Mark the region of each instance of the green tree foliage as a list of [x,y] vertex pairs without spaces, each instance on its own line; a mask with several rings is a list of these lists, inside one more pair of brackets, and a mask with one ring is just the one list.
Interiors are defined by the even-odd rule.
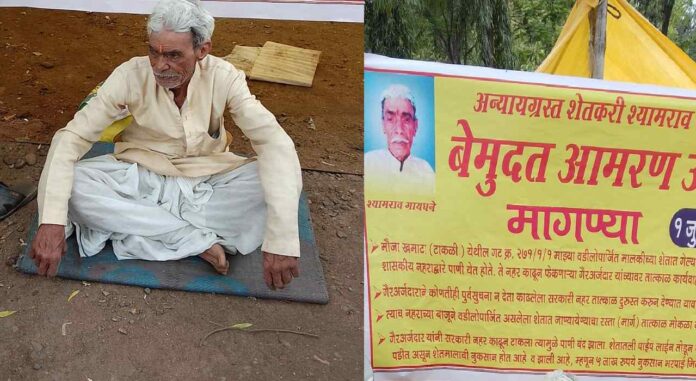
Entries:
[[435,0],[428,2],[422,2],[419,6],[419,11],[427,21],[430,31],[429,36],[439,51],[443,52],[447,62],[458,64],[468,62],[471,51],[472,30],[471,24],[474,17],[463,2],[448,0]]
[[501,68],[515,68],[515,61],[512,49],[512,34],[509,13],[509,3],[505,0],[431,0],[419,2],[418,13],[427,20],[430,32],[425,36],[431,38],[431,43],[444,53],[447,62],[457,64],[466,63]]
[[[366,51],[394,57],[534,71],[552,49],[575,0],[367,0],[365,7],[365,23]],[[628,0],[659,29],[666,29],[668,37],[696,60],[696,0]]]
[[696,60],[696,2],[685,0],[677,0],[673,12],[668,36],[689,55],[692,59]]
[[368,1],[365,5],[364,26],[366,52],[372,52],[396,58],[412,58],[414,43],[412,36],[413,30],[411,22],[414,16],[410,8],[410,2],[383,0],[378,0],[374,1]]
[[574,0],[512,0],[512,24],[514,44],[513,51],[519,62],[519,70],[534,71],[552,49],[567,17],[575,2]]
[[655,27],[659,29],[687,53],[691,58],[696,60],[696,1],[692,0],[629,0]]
[[508,0],[367,0],[365,7],[365,23],[366,51],[402,58],[411,58],[440,61],[459,64],[475,64],[503,68],[515,68]]
[[630,0],[630,3],[650,21],[655,26],[662,31],[663,34],[667,35],[671,18],[675,3],[675,0]]

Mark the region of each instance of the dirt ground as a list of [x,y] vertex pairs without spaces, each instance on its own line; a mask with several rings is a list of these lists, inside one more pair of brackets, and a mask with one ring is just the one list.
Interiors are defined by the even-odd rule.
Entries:
[[[275,115],[297,144],[317,241],[329,287],[330,303],[325,306],[153,289],[149,295],[142,288],[27,276],[11,267],[22,249],[31,217],[36,211],[35,201],[0,223],[0,310],[16,310],[16,314],[0,319],[0,380],[132,380],[151,379],[268,380],[355,380],[362,377],[362,75],[363,43],[362,24],[217,19],[213,53],[224,57],[235,45],[260,46],[267,40],[323,51],[312,89],[250,81],[250,88]],[[145,16],[43,10],[23,8],[1,8],[0,13],[0,181],[11,184],[21,180],[38,180],[51,136],[70,120],[78,104],[96,84],[106,78],[114,67],[133,56],[145,54]],[[220,324],[248,323],[258,328],[289,329],[314,334],[317,338],[280,333],[223,332],[210,337],[204,346],[198,345],[202,337]],[[248,143],[231,124],[226,127],[235,133],[234,150],[241,153],[251,153]],[[70,303],[67,298],[76,289],[81,291]]]

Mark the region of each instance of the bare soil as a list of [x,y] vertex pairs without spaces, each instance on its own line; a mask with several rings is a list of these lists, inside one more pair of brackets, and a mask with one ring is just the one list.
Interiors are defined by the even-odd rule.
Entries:
[[[266,40],[323,51],[312,89],[251,81],[250,88],[275,115],[297,144],[318,245],[329,286],[330,303],[326,306],[154,289],[148,294],[141,288],[21,275],[12,265],[22,250],[29,224],[37,208],[34,202],[0,223],[0,310],[16,310],[16,314],[0,319],[0,380],[90,380],[193,379],[228,380],[355,380],[362,377],[362,74],[363,44],[362,25],[345,23],[217,19],[213,53],[223,57],[237,44],[260,47]],[[23,180],[38,181],[51,136],[70,120],[80,101],[120,63],[136,55],[145,55],[145,16],[10,8],[2,8],[0,15],[0,180],[11,185]],[[210,337],[202,347],[199,341],[219,324],[229,325],[239,323],[253,323],[255,328],[288,329],[314,334],[319,338],[280,333],[222,332]],[[239,153],[251,153],[248,143],[231,124],[226,126],[236,137],[232,148]],[[68,298],[74,290],[81,290],[69,303]]]

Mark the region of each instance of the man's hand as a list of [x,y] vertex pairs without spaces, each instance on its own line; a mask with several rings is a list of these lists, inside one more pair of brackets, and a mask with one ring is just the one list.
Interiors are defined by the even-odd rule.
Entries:
[[268,287],[274,290],[277,289],[282,289],[292,281],[293,277],[299,277],[299,267],[298,258],[294,257],[278,255],[263,251],[263,262],[264,280]]
[[65,226],[53,224],[41,224],[34,238],[29,254],[37,266],[39,275],[55,276],[62,256],[64,255],[67,249],[65,238]]

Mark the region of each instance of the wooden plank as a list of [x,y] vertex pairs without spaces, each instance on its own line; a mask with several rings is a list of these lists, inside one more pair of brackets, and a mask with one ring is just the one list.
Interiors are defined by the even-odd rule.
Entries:
[[247,76],[249,75],[254,64],[262,48],[260,47],[252,47],[237,45],[229,55],[223,58],[227,61],[231,63],[238,69],[244,71]]
[[311,87],[321,52],[314,50],[304,49],[268,41],[264,45],[252,68],[250,78],[252,79],[307,87]]
[[605,54],[606,44],[607,9],[607,0],[600,0],[594,14],[595,18],[593,23],[591,23],[591,44],[590,42],[592,69],[592,78],[603,79],[604,75]]

